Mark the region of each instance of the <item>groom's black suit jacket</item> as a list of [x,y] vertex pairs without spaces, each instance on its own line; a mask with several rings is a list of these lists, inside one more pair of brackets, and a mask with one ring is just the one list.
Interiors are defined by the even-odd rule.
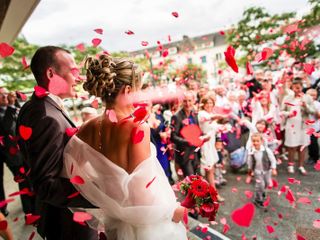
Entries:
[[69,199],[69,195],[76,192],[76,190],[68,179],[60,177],[61,171],[63,167],[63,153],[66,145],[70,138],[65,134],[66,128],[75,127],[74,123],[70,119],[61,109],[56,102],[49,97],[39,98],[33,95],[30,101],[24,104],[19,113],[17,124],[17,130],[21,124],[32,128],[32,134],[29,140],[25,141],[21,140],[20,147],[27,163],[31,167],[30,178],[34,188],[36,196],[36,212],[41,216],[38,227],[38,231],[41,236],[50,239],[91,239],[92,230],[88,229],[84,230],[86,233],[82,231],[84,227],[77,223],[73,222],[71,213],[68,207],[82,207],[89,208],[93,206],[80,195]]

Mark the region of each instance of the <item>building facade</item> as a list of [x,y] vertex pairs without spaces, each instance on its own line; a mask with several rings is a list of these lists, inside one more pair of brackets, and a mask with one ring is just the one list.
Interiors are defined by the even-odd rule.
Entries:
[[[200,65],[206,71],[207,75],[207,81],[212,87],[216,84],[218,65],[220,61],[224,61],[224,52],[227,47],[225,36],[218,32],[204,35],[191,38],[187,36],[183,36],[183,39],[180,41],[172,42],[154,47],[145,48],[137,51],[130,52],[130,56],[134,58],[139,58],[146,57],[146,51],[148,55],[149,55],[153,65],[157,65],[164,61],[164,59],[168,59],[173,60],[169,67],[169,71],[176,68],[180,68],[184,66],[189,63]],[[169,52],[167,56],[163,58],[163,52],[165,51]]]

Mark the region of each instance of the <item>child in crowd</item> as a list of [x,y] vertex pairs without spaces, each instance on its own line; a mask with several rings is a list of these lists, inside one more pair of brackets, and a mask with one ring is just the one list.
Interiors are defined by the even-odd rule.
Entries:
[[259,133],[253,133],[251,137],[252,146],[249,149],[247,162],[248,164],[248,174],[250,177],[253,172],[255,177],[256,182],[255,187],[255,198],[254,203],[259,207],[264,207],[263,203],[266,197],[265,190],[267,186],[272,186],[271,173],[273,175],[277,175],[276,164],[276,160],[274,155],[271,150],[267,147],[263,145],[263,136]]
[[225,169],[224,171],[224,167],[225,163],[224,164],[225,156],[225,151],[223,146],[223,142],[220,137],[219,139],[218,136],[216,139],[215,146],[218,156],[218,161],[215,165],[215,178],[216,186],[226,185],[227,181],[223,176]]

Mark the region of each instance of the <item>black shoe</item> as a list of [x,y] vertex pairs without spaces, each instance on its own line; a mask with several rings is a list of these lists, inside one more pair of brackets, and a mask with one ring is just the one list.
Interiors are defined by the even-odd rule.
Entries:
[[3,208],[0,210],[2,214],[6,217],[9,215],[9,211],[5,208]]
[[317,162],[312,159],[308,159],[308,161],[306,163],[309,165],[313,165]]
[[193,218],[197,220],[198,220],[198,213],[196,212],[193,213],[189,212],[188,215]]
[[265,208],[265,205],[264,207],[263,202],[256,199],[252,202],[257,206],[255,207],[261,208]]

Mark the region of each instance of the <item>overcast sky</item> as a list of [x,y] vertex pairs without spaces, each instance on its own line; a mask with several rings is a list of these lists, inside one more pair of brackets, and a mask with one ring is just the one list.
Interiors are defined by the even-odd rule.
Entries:
[[[168,41],[168,35],[170,35],[172,41],[181,40],[183,35],[196,36],[222,30],[241,19],[242,14],[245,9],[252,6],[262,6],[272,13],[278,13],[291,11],[304,12],[308,9],[308,0],[41,0],[39,4],[23,28],[22,33],[27,39],[31,43],[42,45],[46,45],[50,44],[54,45],[61,44],[75,45],[79,43],[84,43],[91,44],[91,38],[98,37],[103,40],[101,46],[110,52],[123,50],[127,51],[141,49],[141,41],[148,41],[150,46],[156,45],[156,41],[158,40],[164,43]],[[92,31],[97,28],[101,28],[105,31],[102,36]],[[180,17],[176,18],[170,14],[177,11]],[[129,30],[133,31],[135,35],[128,35],[124,33]]]

